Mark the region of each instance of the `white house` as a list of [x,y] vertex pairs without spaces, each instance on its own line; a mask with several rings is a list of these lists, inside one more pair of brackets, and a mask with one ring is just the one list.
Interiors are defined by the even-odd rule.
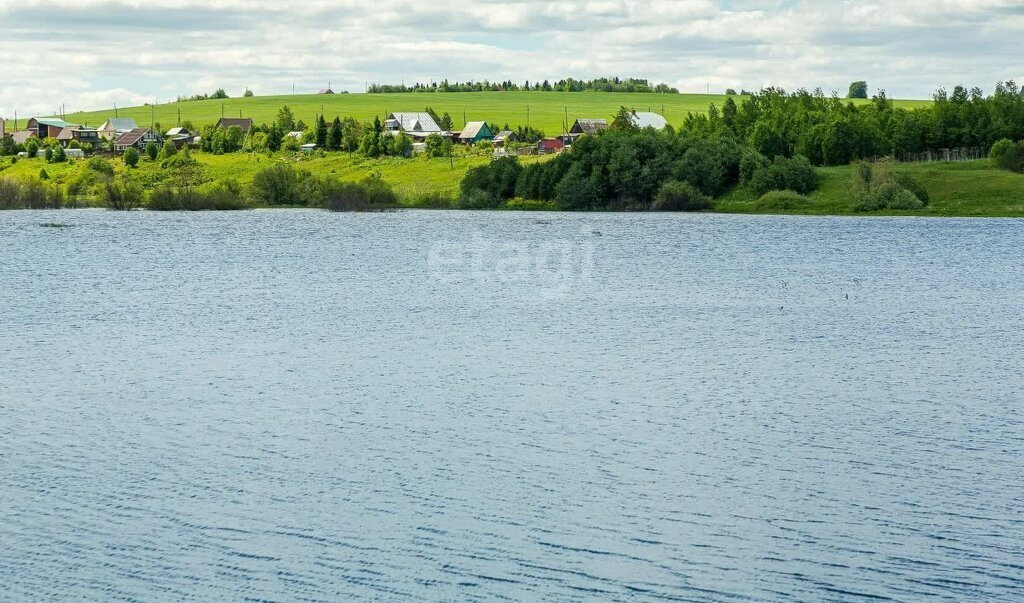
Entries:
[[109,140],[114,140],[126,133],[138,128],[134,119],[126,118],[109,118],[98,130],[100,137]]
[[404,133],[413,138],[422,140],[433,134],[447,135],[436,122],[430,114],[425,112],[408,112],[404,113],[392,113],[384,123],[384,127],[387,131]]

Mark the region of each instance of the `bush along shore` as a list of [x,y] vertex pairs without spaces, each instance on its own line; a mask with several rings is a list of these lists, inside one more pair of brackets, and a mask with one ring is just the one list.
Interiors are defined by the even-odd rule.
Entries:
[[[277,124],[256,127],[246,136],[236,125],[222,130],[206,128],[198,148],[180,150],[170,141],[128,149],[121,155],[73,159],[53,140],[28,140],[21,154],[0,163],[0,209],[48,209],[91,206],[120,210],[235,210],[259,207],[318,207],[342,212],[407,207],[475,209],[534,209],[580,211],[698,211],[823,214],[1024,215],[1024,94],[1011,81],[989,98],[957,88],[952,95],[937,94],[933,106],[909,111],[895,107],[882,94],[863,107],[803,92],[792,94],[770,90],[688,118],[680,129],[637,128],[632,112],[622,107],[606,130],[573,138],[569,150],[540,157],[496,152],[488,141],[461,146],[435,135],[422,154],[414,157],[408,137],[384,131],[379,120],[363,126],[351,119],[327,121],[320,115],[306,134],[317,140],[316,150],[298,150],[295,138],[281,139],[281,131],[296,123],[285,107]],[[894,157],[936,152],[946,144],[982,148],[989,159],[956,163],[898,162]],[[5,138],[2,152],[19,151]]]

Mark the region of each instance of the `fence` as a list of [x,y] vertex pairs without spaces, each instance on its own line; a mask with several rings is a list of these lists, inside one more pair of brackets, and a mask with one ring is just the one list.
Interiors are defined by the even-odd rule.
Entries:
[[954,162],[959,162],[974,161],[988,158],[988,152],[982,148],[957,148],[955,149],[941,149],[937,151],[928,151],[921,153],[904,153],[897,157],[898,161],[906,163]]

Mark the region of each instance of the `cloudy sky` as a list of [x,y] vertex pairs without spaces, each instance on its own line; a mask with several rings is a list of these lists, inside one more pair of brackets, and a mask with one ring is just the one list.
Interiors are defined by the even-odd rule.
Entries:
[[362,91],[366,82],[490,79],[536,80],[611,75],[643,77],[675,85],[685,92],[721,91],[728,87],[755,89],[768,85],[845,90],[850,80],[867,79],[873,91],[883,87],[893,97],[927,98],[936,87],[965,84],[991,90],[996,80],[1024,80],[1024,0],[373,0],[0,0],[0,115],[53,113],[62,102],[71,111],[143,104],[223,87],[234,97],[250,86],[258,95],[314,91],[330,82],[336,90]]

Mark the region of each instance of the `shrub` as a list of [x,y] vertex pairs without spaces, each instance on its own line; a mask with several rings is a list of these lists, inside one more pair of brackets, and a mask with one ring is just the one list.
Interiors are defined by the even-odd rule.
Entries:
[[789,190],[804,194],[812,192],[818,185],[817,175],[809,160],[804,157],[798,155],[791,158],[778,157],[769,165],[765,165],[754,171],[749,186],[755,194],[760,196],[774,190]]
[[11,203],[10,209],[59,209],[64,206],[65,196],[63,190],[58,186],[46,184],[40,180],[27,180],[20,183],[14,183],[15,188],[10,188],[5,194],[14,196],[8,198],[7,202]]
[[87,165],[88,169],[94,172],[111,177],[114,175],[114,169],[110,162],[100,157],[93,157],[88,160]]
[[915,178],[909,174],[899,172],[895,172],[891,175],[891,179],[903,188],[910,192],[922,202],[926,205],[930,201],[930,197],[927,191],[921,183]]
[[57,146],[54,150],[52,156],[48,159],[55,163],[62,163],[67,161],[67,156],[65,151],[63,147]]
[[652,211],[667,212],[682,212],[708,210],[712,208],[712,199],[689,183],[674,181],[669,181],[663,185],[656,195],[651,207]]
[[80,172],[72,178],[68,184],[67,193],[69,198],[78,199],[89,195],[92,189],[96,183],[98,178],[97,173],[90,170]]
[[810,200],[805,196],[794,191],[786,190],[770,191],[762,196],[755,204],[755,210],[759,212],[790,211],[805,209],[810,205]]
[[36,158],[40,147],[38,143],[35,139],[30,139],[25,145],[25,151],[28,158]]
[[745,185],[749,184],[757,171],[770,166],[771,162],[763,155],[754,149],[750,148],[745,148],[742,154],[740,164],[739,180],[740,184]]
[[1024,172],[1024,141],[1016,143],[1008,139],[1002,139],[994,144],[991,150],[990,156],[995,166],[1000,169],[1017,172]]
[[143,201],[143,191],[141,186],[133,181],[126,179],[114,180],[106,182],[102,189],[101,198],[104,206],[108,209],[118,211],[128,211],[133,210],[141,206]]
[[49,179],[49,175],[45,168],[42,168],[39,173],[39,176],[38,174],[40,180],[47,180]]
[[138,165],[140,158],[138,151],[134,147],[130,147],[125,150],[123,156],[123,160],[125,165],[130,168],[134,168]]
[[[177,149],[173,142],[168,139],[164,143],[159,152],[159,158],[164,161],[169,159],[177,154]],[[147,149],[148,151],[148,144]]]
[[302,180],[309,175],[284,164],[278,163],[257,172],[250,187],[250,196],[257,203],[265,205],[301,205],[306,202],[302,197],[303,192],[301,188]]
[[160,151],[159,147],[157,146],[155,142],[151,141],[144,146],[144,151],[151,161],[155,161],[157,158]]
[[382,209],[397,203],[397,197],[390,185],[385,182],[379,174],[374,174],[357,183],[346,183],[330,182],[325,185],[324,206],[328,210],[336,212],[349,211],[365,211],[375,209]]
[[54,151],[52,147],[47,146],[44,151],[44,158],[47,163],[52,162],[54,155]]

